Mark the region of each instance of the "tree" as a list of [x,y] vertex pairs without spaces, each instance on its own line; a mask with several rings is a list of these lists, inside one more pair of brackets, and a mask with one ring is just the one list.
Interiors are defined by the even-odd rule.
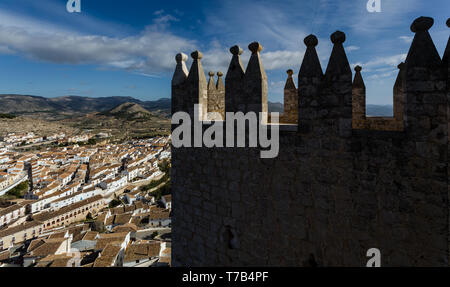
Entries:
[[86,221],[90,221],[93,220],[92,214],[89,212],[86,217]]
[[24,181],[6,193],[7,196],[10,196],[16,198],[23,198],[25,193],[27,192],[29,187],[29,183],[28,181]]
[[169,173],[170,169],[170,163],[168,159],[164,159],[163,161],[158,164],[159,169],[163,172],[165,173]]
[[109,208],[114,208],[122,204],[122,202],[118,199],[113,199],[109,204]]
[[88,145],[96,145],[97,144],[97,140],[93,138],[90,138],[88,141]]

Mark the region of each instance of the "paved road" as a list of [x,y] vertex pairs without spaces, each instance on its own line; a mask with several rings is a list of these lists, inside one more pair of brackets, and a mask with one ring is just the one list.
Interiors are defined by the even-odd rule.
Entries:
[[142,230],[138,231],[136,234],[136,238],[139,239],[144,240],[148,237],[151,236],[156,230],[159,234],[160,235],[170,233],[171,233],[171,228],[148,228],[150,229]]

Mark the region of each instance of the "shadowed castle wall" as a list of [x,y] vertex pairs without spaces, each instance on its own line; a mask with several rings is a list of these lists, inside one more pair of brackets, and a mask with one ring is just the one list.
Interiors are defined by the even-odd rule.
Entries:
[[[261,159],[259,148],[172,148],[173,211],[172,228],[172,261],[175,266],[365,266],[367,262],[366,251],[371,248],[380,248],[383,266],[449,266],[449,172],[448,168],[449,110],[449,66],[450,42],[442,61],[428,32],[433,23],[433,19],[421,17],[414,22],[411,28],[415,36],[405,63],[399,66],[400,70],[394,89],[394,118],[369,118],[365,116],[365,87],[359,66],[354,79],[344,50],[345,34],[338,31],[331,36],[333,50],[324,74],[316,51],[317,39],[313,34],[305,38],[306,51],[298,76],[297,102],[298,106],[297,120],[288,125],[280,125],[280,155],[273,159]],[[236,46],[230,49],[233,55],[225,81],[225,111],[267,111],[267,79],[259,54],[262,48],[258,43],[251,43],[252,56],[245,72],[240,60],[242,49]],[[172,84],[173,113],[181,111],[193,112],[193,103],[204,103],[208,108],[208,89],[200,60],[201,53],[193,52],[194,61],[189,74],[185,66],[186,56],[177,55],[177,67]],[[292,75],[288,74],[288,88],[292,90],[296,87],[289,84]]]

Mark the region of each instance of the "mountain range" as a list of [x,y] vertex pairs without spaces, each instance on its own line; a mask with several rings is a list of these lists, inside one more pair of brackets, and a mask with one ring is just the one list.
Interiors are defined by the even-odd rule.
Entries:
[[[52,114],[62,116],[68,116],[92,113],[100,113],[106,115],[115,108],[121,108],[127,107],[136,108],[129,105],[136,104],[148,111],[153,112],[157,111],[168,116],[170,115],[171,99],[167,98],[162,98],[155,101],[143,101],[130,97],[107,97],[95,98],[75,96],[68,96],[53,98],[47,98],[38,96],[24,95],[0,95],[0,114],[24,115],[35,114]],[[367,105],[367,116],[392,116],[393,112],[392,106],[388,105]],[[283,112],[283,104],[278,102],[269,102],[269,111],[274,112]]]
[[111,116],[116,118],[129,120],[142,119],[147,119],[151,118],[152,114],[152,113],[147,110],[140,105],[136,103],[131,102],[127,102],[127,103],[122,104],[110,110],[99,113],[97,115]]
[[154,101],[143,101],[130,97],[111,97],[95,98],[75,96],[68,96],[53,98],[47,98],[38,96],[24,95],[0,95],[0,113],[18,115],[25,114],[44,113],[67,114],[83,114],[108,111],[126,103],[134,103],[139,105],[149,111],[163,111],[168,113],[170,111],[171,101],[170,99],[164,98]]

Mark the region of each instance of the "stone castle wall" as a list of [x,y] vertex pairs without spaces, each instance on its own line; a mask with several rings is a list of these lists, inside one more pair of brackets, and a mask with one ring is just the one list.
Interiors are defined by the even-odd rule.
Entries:
[[[394,118],[366,118],[365,113],[365,87],[359,66],[354,78],[344,49],[345,33],[337,32],[330,37],[334,47],[324,74],[316,51],[317,39],[313,34],[304,39],[307,48],[298,76],[297,90],[290,74],[286,85],[288,106],[283,116],[289,119],[280,125],[280,154],[274,159],[260,159],[260,148],[172,148],[173,229],[172,260],[174,266],[363,266],[367,263],[366,251],[371,248],[380,248],[383,266],[449,266],[449,178],[448,159],[450,83],[449,76],[450,41],[442,60],[428,32],[434,19],[422,17],[415,20],[411,28],[415,36],[405,63],[399,66],[400,70],[394,89]],[[267,111],[267,79],[259,54],[262,48],[257,42],[249,45],[252,55],[245,72],[240,59],[243,50],[236,46],[230,49],[233,55],[225,81],[224,111]],[[186,55],[177,55],[177,66],[172,83],[172,112],[185,111],[194,114],[193,104],[208,104],[208,87],[201,63],[202,53],[193,52],[194,61],[188,73],[185,65]],[[292,112],[292,92],[296,88],[297,112]],[[206,110],[200,110],[202,120]]]

